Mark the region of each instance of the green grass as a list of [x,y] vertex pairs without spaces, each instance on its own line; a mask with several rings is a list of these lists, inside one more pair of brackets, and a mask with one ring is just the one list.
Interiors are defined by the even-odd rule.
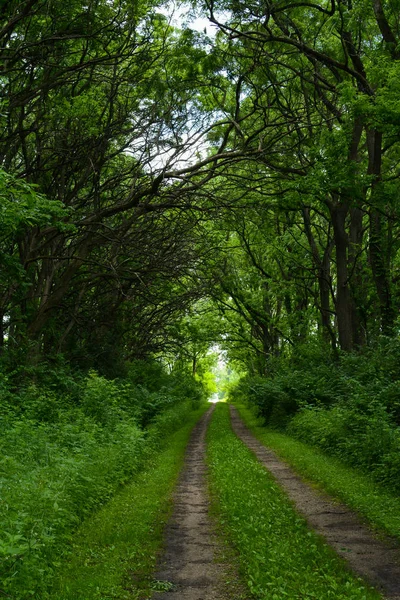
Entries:
[[400,498],[385,490],[383,486],[376,483],[369,476],[343,464],[337,459],[327,456],[317,449],[311,447],[287,435],[273,431],[261,426],[260,421],[249,408],[242,405],[237,405],[240,414],[247,425],[261,442],[272,449],[301,475],[321,489],[341,500],[356,511],[378,530],[385,532],[400,539]]
[[250,591],[257,600],[311,599],[326,600],[376,600],[382,597],[347,569],[344,562],[316,535],[308,529],[304,519],[293,510],[291,503],[268,472],[257,460],[252,452],[232,433],[227,405],[219,404],[216,409],[208,434],[208,457],[210,484],[214,505],[219,513],[222,525],[239,554],[241,570]]
[[73,538],[71,559],[58,566],[57,574],[47,594],[40,597],[54,600],[111,600],[134,599],[148,597],[152,589],[164,589],[168,582],[157,582],[152,580],[158,552],[163,543],[163,529],[170,513],[172,492],[182,466],[186,446],[193,426],[207,408],[206,404],[199,410],[191,414],[189,419],[182,428],[170,436],[166,449],[153,458],[147,468],[137,477],[133,483],[129,484],[104,507],[82,525]]

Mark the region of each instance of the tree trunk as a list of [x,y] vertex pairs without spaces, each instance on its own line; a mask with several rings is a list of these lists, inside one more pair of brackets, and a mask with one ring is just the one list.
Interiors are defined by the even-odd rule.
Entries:
[[325,334],[324,336],[327,341],[331,341],[333,350],[336,350],[337,341],[335,333],[332,327],[331,319],[332,317],[332,312],[330,304],[331,292],[331,259],[332,245],[328,240],[328,244],[325,249],[321,265],[318,276],[319,289],[320,295],[320,309],[322,326],[323,326]]
[[312,231],[310,212],[305,206],[302,210],[306,236],[309,243],[314,264],[317,271],[317,276],[319,296],[319,304],[318,308],[320,313],[323,338],[328,342],[331,341],[334,351],[336,347],[336,337],[332,327],[331,321],[332,313],[330,304],[331,290],[331,275],[330,270],[332,246],[329,234],[326,247],[322,259]]
[[367,144],[369,160],[368,170],[368,174],[373,176],[371,187],[370,233],[369,254],[370,262],[377,294],[379,303],[381,331],[385,334],[392,334],[394,319],[394,315],[390,285],[384,250],[384,234],[382,224],[382,215],[376,207],[379,205],[379,189],[381,181],[382,147],[382,133],[374,130],[367,130]]
[[359,261],[362,250],[363,232],[363,212],[360,208],[354,207],[350,211],[349,253],[348,268],[351,275],[351,280],[350,284],[353,301],[352,312],[352,334],[354,346],[359,347],[364,346],[366,342],[366,332],[362,317],[362,308],[365,297],[365,292],[362,279],[361,267]]
[[0,311],[0,355],[3,354],[4,346],[4,312],[2,311]]
[[349,277],[347,257],[348,251],[348,238],[345,227],[345,223],[349,208],[347,203],[339,203],[329,203],[329,208],[333,226],[336,255],[337,277],[336,311],[339,339],[339,343],[342,350],[349,351],[353,349],[352,301],[349,284]]

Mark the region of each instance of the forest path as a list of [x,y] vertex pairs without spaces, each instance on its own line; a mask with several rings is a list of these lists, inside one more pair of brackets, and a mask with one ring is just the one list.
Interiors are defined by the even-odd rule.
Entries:
[[[165,551],[154,579],[160,582],[165,582],[166,591],[153,593],[151,600],[243,600],[244,595],[239,582],[233,580],[231,567],[220,560],[224,550],[221,546],[209,515],[209,505],[206,475],[205,456],[206,447],[205,436],[215,405],[213,405],[194,427],[186,452],[185,463],[174,497],[174,510],[166,531]],[[172,589],[168,589],[170,583]],[[229,584],[225,583],[229,579]]]
[[306,519],[308,523],[316,532],[324,537],[328,544],[334,548],[337,553],[347,561],[351,569],[379,589],[388,600],[400,600],[400,550],[397,542],[390,539],[377,539],[374,535],[348,507],[326,496],[312,488],[306,483],[282,460],[273,452],[256,439],[243,422],[235,408],[230,406],[232,428],[235,434],[253,451],[257,458],[272,474],[293,502],[298,510]]

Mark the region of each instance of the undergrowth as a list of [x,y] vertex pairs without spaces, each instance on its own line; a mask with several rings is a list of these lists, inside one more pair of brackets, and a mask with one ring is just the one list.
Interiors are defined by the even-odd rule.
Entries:
[[171,495],[183,462],[184,453],[192,427],[207,407],[203,405],[199,410],[185,415],[185,422],[178,431],[170,436],[165,449],[152,458],[142,473],[117,494],[110,502],[92,517],[86,520],[73,537],[71,547],[70,558],[60,566],[49,590],[43,595],[43,599],[60,600],[115,600],[136,599],[146,597],[162,583],[152,580],[158,551],[163,539],[163,528],[169,516],[171,505]]
[[157,366],[144,364],[133,367],[133,373],[124,381],[110,381],[92,372],[86,377],[74,378],[68,374],[61,385],[58,373],[48,374],[39,373],[19,387],[3,378],[0,391],[0,591],[16,600],[39,597],[60,566],[60,559],[67,550],[74,532],[81,522],[111,499],[117,491],[137,474],[151,457],[164,448],[169,437],[186,422],[193,410],[199,407],[202,398],[201,389],[195,381],[184,373],[168,375]]
[[208,433],[208,459],[212,495],[219,511],[222,524],[239,553],[242,572],[252,595],[259,600],[280,600],[284,598],[307,600],[315,599],[324,600],[374,600],[382,597],[347,570],[342,560],[312,532],[308,529],[304,520],[293,509],[289,501],[267,471],[247,448],[231,431],[227,405],[218,405]]
[[263,377],[248,376],[242,379],[230,395],[233,402],[250,404],[268,427],[286,432],[301,441],[319,448],[324,452],[370,475],[389,490],[396,493],[400,492],[400,343],[398,339],[382,338],[375,346],[356,353],[343,353],[338,360],[333,360],[325,349],[309,344],[308,348],[296,347],[289,358],[277,358],[271,361],[269,373]]

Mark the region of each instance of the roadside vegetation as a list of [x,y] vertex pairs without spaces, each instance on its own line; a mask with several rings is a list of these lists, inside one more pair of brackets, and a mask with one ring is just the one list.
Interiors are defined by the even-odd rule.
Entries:
[[0,467],[1,500],[0,505],[0,551],[2,559],[0,569],[1,591],[17,599],[41,597],[52,577],[71,550],[70,542],[78,525],[108,501],[169,443],[170,436],[193,419],[193,411],[198,411],[203,399],[202,385],[184,371],[167,374],[157,362],[143,362],[131,364],[130,376],[122,381],[112,381],[93,373],[76,379],[64,372],[63,386],[42,373],[42,381],[18,389],[4,385],[1,394],[0,439],[1,456]]
[[327,455],[320,450],[296,439],[286,434],[272,429],[263,425],[263,420],[256,416],[253,407],[237,404],[235,405],[244,421],[258,439],[267,446],[272,449],[301,475],[331,495],[338,498],[361,515],[375,528],[400,539],[400,501],[398,496],[383,486],[375,482],[371,476],[345,464],[341,460]]
[[231,394],[232,401],[248,402],[267,425],[278,430],[284,430],[291,436],[312,446],[371,476],[388,490],[397,493],[400,489],[400,346],[398,339],[381,338],[378,343],[360,353],[343,354],[336,360],[322,349],[311,346],[307,349],[301,347],[289,357],[271,360],[269,373],[264,377],[248,376],[242,379]]
[[299,347],[296,354],[271,360],[268,376],[260,377],[246,375],[231,389],[230,398],[238,407],[242,416],[260,440],[275,450],[302,474],[355,509],[375,526],[394,536],[400,537],[400,504],[398,498],[400,487],[400,359],[400,343],[391,338],[382,338],[374,345],[360,353],[342,354],[336,359],[317,346]]
[[232,432],[229,419],[228,406],[220,403],[216,408],[208,434],[208,458],[210,485],[214,505],[225,531],[238,551],[242,576],[251,594],[259,600],[288,598],[299,599],[341,600],[347,598],[353,600],[378,600],[381,596],[348,571],[344,562],[306,526],[305,520],[294,511],[292,505],[268,472],[257,460],[251,452]]
[[183,463],[184,452],[192,427],[208,406],[204,404],[198,409],[191,412],[179,411],[179,415],[186,422],[173,434],[175,416],[169,411],[163,417],[163,430],[168,438],[160,445],[165,448],[150,458],[143,471],[108,503],[92,517],[86,520],[73,537],[67,556],[60,566],[43,598],[51,600],[74,600],[81,598],[87,600],[118,600],[148,597],[152,591],[162,591],[164,583],[154,580],[153,575],[163,538],[163,528],[170,514],[172,492]]

